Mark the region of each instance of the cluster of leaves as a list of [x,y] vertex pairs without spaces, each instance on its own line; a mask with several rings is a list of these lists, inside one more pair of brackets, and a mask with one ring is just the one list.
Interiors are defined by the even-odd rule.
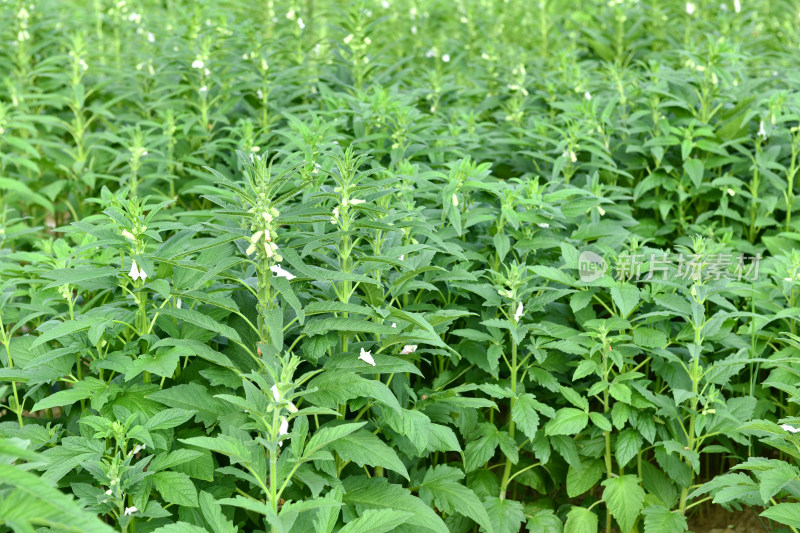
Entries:
[[[0,365],[0,531],[236,532],[240,531],[340,533],[433,532],[682,533],[702,505],[752,506],[779,527],[800,528],[800,334],[800,256],[796,194],[800,156],[800,93],[796,92],[800,17],[794,2],[576,1],[569,11],[559,2],[463,0],[307,1],[121,1],[0,1]],[[616,267],[587,277],[585,251]]]

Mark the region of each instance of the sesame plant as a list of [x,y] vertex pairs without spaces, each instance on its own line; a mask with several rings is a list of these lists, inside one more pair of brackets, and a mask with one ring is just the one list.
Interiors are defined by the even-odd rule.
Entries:
[[773,532],[800,531],[800,232],[797,197],[800,162],[800,94],[797,90],[800,11],[791,0],[550,2],[476,0],[238,1],[0,0],[0,466],[0,531],[279,533],[685,533],[720,515],[720,528],[749,516]]

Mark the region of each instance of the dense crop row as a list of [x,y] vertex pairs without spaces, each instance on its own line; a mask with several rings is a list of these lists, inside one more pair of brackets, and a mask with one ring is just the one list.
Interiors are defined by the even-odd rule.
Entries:
[[658,1],[396,0],[343,3],[333,1],[0,1],[0,520],[0,531],[161,532],[451,532],[682,533],[695,512],[713,505],[751,507],[775,528],[800,529],[800,304],[798,172],[800,168],[800,12],[794,1]]

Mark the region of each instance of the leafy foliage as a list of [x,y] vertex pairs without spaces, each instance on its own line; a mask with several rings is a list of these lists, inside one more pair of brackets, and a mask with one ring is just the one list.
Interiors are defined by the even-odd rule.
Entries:
[[0,3],[0,207],[0,532],[50,531],[404,533],[421,532],[682,533],[700,506],[752,507],[777,527],[800,528],[800,335],[800,263],[797,191],[800,166],[800,97],[797,88],[800,13],[790,0],[724,3],[671,1],[553,2],[458,0],[195,2],[187,9],[172,2],[16,0]]

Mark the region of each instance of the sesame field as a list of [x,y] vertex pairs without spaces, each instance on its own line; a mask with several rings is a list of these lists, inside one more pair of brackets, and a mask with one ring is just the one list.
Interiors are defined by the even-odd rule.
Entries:
[[0,533],[719,533],[800,532],[800,177],[800,5],[794,0],[250,0],[0,0]]

